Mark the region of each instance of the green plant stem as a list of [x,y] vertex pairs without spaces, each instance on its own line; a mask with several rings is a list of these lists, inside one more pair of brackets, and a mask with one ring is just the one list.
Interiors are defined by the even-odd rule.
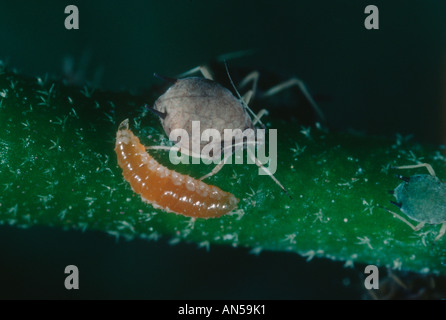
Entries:
[[[293,121],[269,119],[269,127],[278,129],[278,167],[276,176],[295,199],[291,200],[266,176],[259,176],[256,165],[225,165],[221,172],[205,181],[232,193],[240,199],[239,210],[232,214],[216,219],[193,219],[154,209],[150,204],[144,203],[123,178],[114,151],[116,130],[122,120],[129,118],[131,128],[145,145],[157,145],[168,142],[158,119],[152,114],[144,114],[142,106],[153,101],[157,96],[133,96],[127,93],[91,92],[85,88],[67,87],[59,83],[37,81],[4,71],[0,73],[0,223],[25,227],[41,225],[84,230],[101,230],[117,237],[139,237],[155,240],[162,236],[169,236],[171,242],[188,241],[197,243],[199,247],[208,247],[212,244],[251,247],[254,254],[264,250],[288,251],[298,253],[310,259],[315,256],[345,261],[346,267],[358,262],[428,273],[446,273],[446,237],[434,243],[433,240],[439,229],[439,225],[427,226],[416,233],[381,207],[387,207],[403,215],[388,202],[394,198],[387,193],[400,183],[392,166],[416,163],[421,160],[432,164],[441,179],[445,166],[442,150],[409,142],[399,136],[394,140],[354,134],[338,133],[301,127]],[[171,169],[197,177],[211,171],[207,165],[171,166],[166,152],[152,151],[153,157]],[[410,175],[424,171],[419,169],[404,173]]]

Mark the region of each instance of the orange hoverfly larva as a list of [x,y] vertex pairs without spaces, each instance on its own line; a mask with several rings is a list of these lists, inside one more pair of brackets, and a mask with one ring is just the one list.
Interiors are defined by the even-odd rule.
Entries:
[[166,211],[190,217],[199,218],[212,218],[219,217],[231,211],[236,208],[239,201],[233,194],[226,192],[215,186],[210,185],[186,175],[181,174],[167,168],[158,163],[154,158],[147,153],[146,149],[140,142],[139,138],[135,136],[129,128],[129,122],[127,118],[120,125],[117,132],[115,151],[117,155],[119,165],[122,169],[124,178],[129,182],[134,192],[141,195],[142,200],[149,203],[156,208],[160,208]]

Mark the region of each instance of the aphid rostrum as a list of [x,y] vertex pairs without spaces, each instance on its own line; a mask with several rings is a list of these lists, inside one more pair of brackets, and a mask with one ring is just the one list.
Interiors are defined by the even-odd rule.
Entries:
[[430,224],[434,225],[441,224],[440,230],[434,241],[437,241],[446,234],[446,184],[436,177],[435,173],[431,165],[426,163],[420,164],[395,167],[395,169],[410,169],[424,167],[428,170],[429,175],[423,174],[414,175],[410,177],[399,175],[398,176],[403,182],[392,191],[389,192],[396,197],[396,201],[392,203],[398,207],[405,214],[411,219],[419,223],[415,226],[406,219],[394,212],[387,210],[410,227],[416,232],[425,226],[425,224]]
[[235,196],[216,187],[190,177],[168,169],[160,164],[146,152],[146,147],[141,144],[139,138],[135,136],[129,128],[129,122],[127,118],[120,125],[117,132],[115,150],[119,165],[122,169],[124,178],[129,182],[134,192],[141,195],[142,200],[151,204],[156,208],[160,208],[168,212],[170,212],[196,218],[211,218],[218,217],[230,212],[237,207],[238,200]]

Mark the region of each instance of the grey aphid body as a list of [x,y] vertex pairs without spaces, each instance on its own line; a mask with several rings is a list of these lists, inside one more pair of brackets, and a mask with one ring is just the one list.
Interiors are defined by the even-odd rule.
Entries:
[[394,195],[398,204],[401,205],[401,211],[413,220],[430,224],[438,224],[446,222],[446,184],[442,182],[435,176],[422,174],[420,175],[415,175],[410,177],[408,181],[400,184],[394,191]]
[[[254,129],[253,122],[239,99],[236,98],[230,91],[214,81],[199,77],[187,77],[189,78],[179,79],[162,95],[157,99],[154,105],[154,109],[166,115],[161,120],[165,132],[169,136],[172,130],[177,129],[183,129],[187,131],[191,140],[194,138],[192,134],[192,121],[200,121],[200,137],[197,136],[198,141],[189,141],[189,145],[181,145],[182,140],[178,146],[182,147],[192,153],[190,146],[194,143],[201,146],[200,150],[210,142],[200,142],[201,133],[207,129],[215,129],[219,131],[223,143],[224,135],[224,129],[239,129],[243,131],[248,128]],[[214,157],[220,157],[220,155],[214,155]]]
[[[169,139],[175,141],[181,153],[196,158],[218,161],[218,163],[211,172],[199,179],[203,180],[218,173],[229,158],[234,152],[234,147],[254,147],[264,144],[264,132],[258,135],[254,128],[255,124],[258,123],[264,126],[260,119],[267,111],[262,109],[257,115],[249,108],[248,104],[254,93],[258,76],[247,76],[248,80],[254,80],[253,88],[242,97],[237,90],[230,76],[226,65],[227,76],[237,94],[238,100],[229,90],[212,80],[212,73],[206,68],[202,66],[189,70],[187,74],[199,70],[205,78],[197,77],[190,77],[179,79],[175,79],[157,76],[174,84],[165,93],[156,100],[154,106],[149,109],[160,117],[163,128]],[[291,197],[283,186],[274,176],[255,156],[253,148],[248,148],[248,154],[251,159],[258,167],[263,169],[280,188]],[[148,148],[170,150],[171,148],[164,146],[155,146]],[[203,138],[202,134],[208,129],[209,136]],[[200,130],[194,126],[196,120],[199,124]],[[175,129],[179,129],[174,136],[170,135]],[[248,141],[239,141],[244,136]],[[224,133],[230,129],[229,135]],[[186,132],[188,137],[183,137]],[[249,114],[253,115],[253,121]],[[200,141],[206,139],[211,141]]]

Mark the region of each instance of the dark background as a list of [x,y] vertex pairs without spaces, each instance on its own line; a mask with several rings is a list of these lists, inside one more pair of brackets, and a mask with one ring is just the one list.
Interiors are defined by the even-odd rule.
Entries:
[[[34,76],[48,74],[80,84],[87,81],[103,89],[136,91],[147,88],[154,83],[153,72],[174,75],[211,60],[220,54],[247,49],[255,49],[255,54],[230,63],[252,69],[267,70],[287,77],[295,75],[305,80],[312,92],[331,97],[320,104],[333,128],[339,130],[355,129],[366,133],[393,136],[397,133],[414,134],[415,140],[431,143],[442,143],[446,102],[446,2],[442,1],[235,1],[175,0],[157,1],[39,1],[1,1],[0,6],[0,60],[22,73]],[[67,232],[39,227],[23,230],[6,227],[0,227],[0,298],[216,298],[220,299],[253,298],[273,299],[316,298],[361,298],[360,270],[344,269],[341,264],[319,259],[310,263],[295,254],[263,252],[258,256],[248,254],[249,250],[212,246],[209,253],[193,244],[168,245],[168,238],[154,243],[140,240],[115,242],[110,236],[100,233]],[[64,267],[72,263],[79,267],[81,276],[80,291],[68,292],[63,287]],[[64,29],[64,8],[71,4],[77,5],[80,13],[80,30]],[[369,4],[377,5],[380,15],[380,30],[364,29],[364,8]]]

